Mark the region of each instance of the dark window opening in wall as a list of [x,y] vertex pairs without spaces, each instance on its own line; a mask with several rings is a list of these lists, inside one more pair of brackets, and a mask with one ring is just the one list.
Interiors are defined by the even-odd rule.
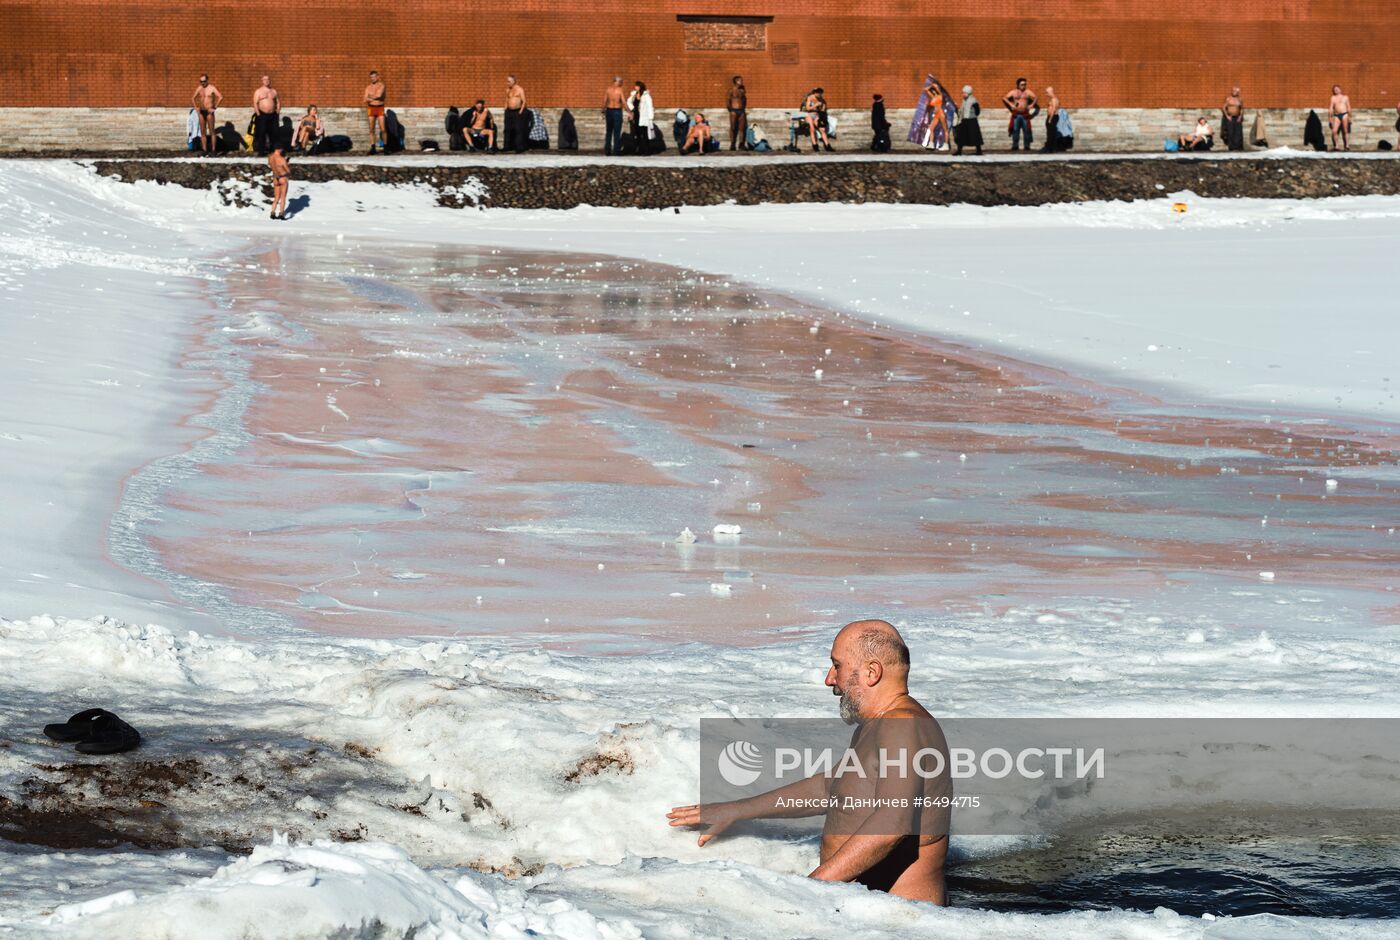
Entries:
[[677,19],[681,25],[686,51],[741,51],[762,52],[767,50],[766,30],[773,17],[765,16],[678,15]]

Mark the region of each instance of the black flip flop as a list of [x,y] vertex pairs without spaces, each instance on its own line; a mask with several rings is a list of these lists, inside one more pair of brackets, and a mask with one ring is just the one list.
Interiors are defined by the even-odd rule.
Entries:
[[42,731],[46,736],[56,741],[67,743],[77,742],[88,738],[94,731],[94,722],[98,717],[110,714],[102,709],[95,708],[85,710],[74,715],[65,723],[47,724]]
[[139,746],[141,739],[139,733],[132,727],[114,714],[105,711],[92,720],[93,730],[90,736],[76,743],[76,750],[82,753],[100,755],[118,753],[134,749]]

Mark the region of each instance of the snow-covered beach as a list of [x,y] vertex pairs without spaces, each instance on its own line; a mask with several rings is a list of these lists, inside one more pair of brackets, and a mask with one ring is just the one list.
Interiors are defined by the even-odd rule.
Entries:
[[[866,613],[888,615],[909,637],[922,696],[942,715],[1392,716],[1400,705],[1396,606],[1384,600],[1393,549],[1396,408],[1387,356],[1399,327],[1384,316],[1400,199],[1377,197],[1307,202],[1194,199],[1017,209],[850,206],[724,207],[671,211],[444,211],[414,188],[318,184],[289,224],[225,205],[217,194],[102,180],[73,163],[8,164],[0,235],[11,357],[0,379],[7,484],[0,620],[0,797],[27,805],[31,830],[80,791],[97,807],[66,849],[0,842],[0,930],[27,936],[167,936],[198,915],[208,936],[325,936],[370,925],[419,936],[791,936],[920,934],[1038,936],[1068,932],[1128,936],[1385,936],[1394,923],[1275,917],[1205,919],[1166,911],[1047,914],[929,909],[852,888],[806,882],[814,846],[771,832],[737,836],[704,849],[664,826],[664,808],[694,795],[698,719],[710,715],[823,715],[832,704],[821,682],[833,625]],[[363,370],[334,317],[314,315],[303,330],[277,306],[337,310],[306,286],[320,277],[388,308],[413,311],[400,284],[432,274],[428,254],[603,256],[700,272],[719,293],[751,289],[796,299],[781,315],[844,352],[873,335],[921,332],[992,362],[1016,363],[1023,397],[1044,383],[1096,401],[1111,388],[1120,421],[1136,412],[1218,423],[1225,441],[1151,425],[1090,429],[1056,448],[1208,471],[1202,494],[1245,476],[1277,485],[1276,511],[1224,513],[1190,537],[1223,545],[1217,558],[1171,560],[1171,573],[1085,588],[1082,573],[1009,573],[1010,596],[973,580],[956,606],[927,603],[939,590],[894,567],[848,585],[834,570],[774,601],[757,597],[782,554],[722,553],[707,518],[695,518],[706,554],[687,570],[669,516],[641,504],[613,536],[648,544],[694,619],[749,621],[733,632],[653,635],[599,622],[582,632],[519,613],[561,601],[535,582],[492,630],[490,598],[516,556],[463,560],[462,621],[376,631],[374,611],[311,632],[233,581],[235,504],[226,485],[161,505],[217,458],[256,447],[258,401],[271,401],[309,333],[327,327],[315,354]],[[139,717],[148,744],[122,760],[147,792],[58,757],[37,729],[91,703]],[[394,453],[333,364],[301,377],[318,413],[280,430],[324,452],[331,421],[342,467]],[[955,478],[967,450],[915,452],[900,429],[884,450],[945,486],[945,527],[1013,505],[966,500],[1045,483],[1004,458],[981,478]],[[406,317],[392,322],[423,369],[456,366],[436,329]],[[802,362],[803,378],[830,391],[872,370],[836,353]],[[1098,542],[1155,537],[1106,522],[1093,545],[1067,536],[1055,543],[1078,563],[1118,556]],[[140,533],[154,519],[223,549],[170,563],[193,539],[153,552]],[[710,468],[703,454],[646,453],[635,442],[598,448],[595,458]],[[969,398],[967,440],[1014,436]],[[390,560],[385,569],[402,591],[433,591],[435,578]],[[589,285],[567,272],[547,290],[579,314]],[[600,345],[536,352],[577,372]],[[738,383],[732,407],[761,413],[770,390]],[[970,838],[953,844],[958,860],[1002,852],[1003,844]],[[553,586],[587,618],[577,571]],[[505,287],[457,284],[484,311]],[[147,848],[92,849],[112,834],[140,834]],[[681,370],[652,374],[662,392],[691,391]],[[1291,561],[1291,568],[1255,564],[1250,543]],[[199,510],[228,523],[220,537],[190,521]],[[439,459],[429,482],[450,492],[452,468]],[[325,587],[307,609],[352,601]],[[723,488],[726,505],[775,504]],[[228,477],[280,465],[263,453]],[[579,399],[606,400],[603,386],[573,385]],[[237,284],[277,284],[259,296],[235,291]],[[626,335],[612,356],[645,347]],[[1319,453],[1286,453],[1295,436]],[[549,374],[509,363],[539,385]],[[462,329],[464,344],[500,341]]]

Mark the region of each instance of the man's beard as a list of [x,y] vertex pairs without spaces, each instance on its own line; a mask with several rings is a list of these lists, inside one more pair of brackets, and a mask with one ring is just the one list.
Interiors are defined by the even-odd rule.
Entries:
[[844,723],[848,725],[854,725],[860,720],[859,711],[859,705],[851,689],[842,689],[839,698],[839,714]]

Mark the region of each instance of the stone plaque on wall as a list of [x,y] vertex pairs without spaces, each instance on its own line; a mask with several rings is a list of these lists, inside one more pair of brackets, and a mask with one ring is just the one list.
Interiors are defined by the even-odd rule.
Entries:
[[685,50],[690,51],[744,51],[761,52],[766,50],[766,28],[772,17],[758,16],[682,16],[676,17],[681,24]]
[[771,47],[771,60],[774,65],[796,65],[800,63],[799,50],[799,44],[795,42],[789,43],[774,43]]

